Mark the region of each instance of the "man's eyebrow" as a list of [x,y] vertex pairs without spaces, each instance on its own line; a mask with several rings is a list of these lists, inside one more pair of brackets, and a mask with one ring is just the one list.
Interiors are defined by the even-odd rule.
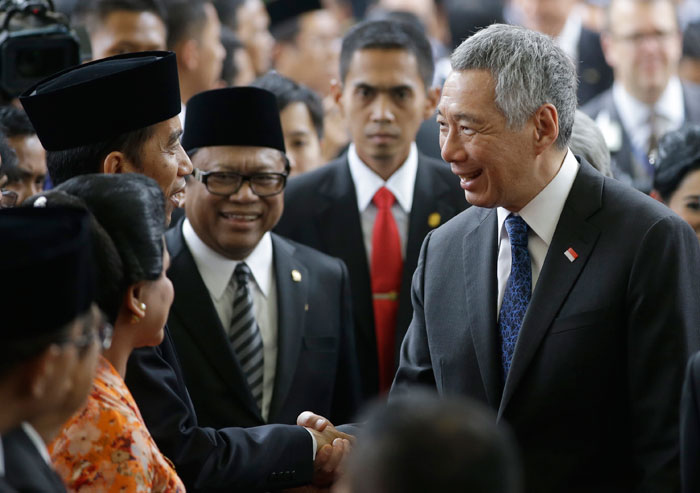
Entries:
[[[484,123],[482,119],[476,116],[465,113],[457,113],[452,116],[455,121],[475,123],[479,124]],[[445,116],[442,111],[438,107],[437,111],[437,115],[444,118]]]
[[172,132],[169,137],[168,144],[169,145],[173,145],[179,140],[183,133],[183,131],[181,128]]

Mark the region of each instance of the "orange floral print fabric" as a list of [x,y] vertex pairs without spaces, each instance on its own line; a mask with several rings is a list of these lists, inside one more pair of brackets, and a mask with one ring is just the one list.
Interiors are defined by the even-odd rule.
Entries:
[[49,448],[54,466],[66,484],[68,491],[78,491],[82,493],[99,492],[184,492],[185,488],[170,462],[159,450],[147,429],[134,400],[120,375],[105,358],[101,357],[96,376],[86,405],[67,422]]

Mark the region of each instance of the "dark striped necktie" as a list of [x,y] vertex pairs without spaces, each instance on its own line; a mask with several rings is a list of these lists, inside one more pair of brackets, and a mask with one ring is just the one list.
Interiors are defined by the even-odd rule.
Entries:
[[250,390],[260,410],[262,407],[264,358],[262,337],[254,315],[252,298],[248,284],[251,277],[250,268],[242,261],[235,267],[234,274],[236,286],[233,308],[233,313],[229,333],[229,341],[248,383]]

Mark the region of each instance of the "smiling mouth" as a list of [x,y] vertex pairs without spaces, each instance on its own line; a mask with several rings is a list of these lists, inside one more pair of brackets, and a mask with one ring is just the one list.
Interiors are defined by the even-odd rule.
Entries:
[[175,206],[176,207],[184,207],[185,200],[186,194],[185,189],[183,188],[174,193],[170,196],[170,200]]
[[477,178],[481,175],[483,171],[480,169],[468,174],[460,174],[458,175],[461,181],[464,182],[468,182],[473,180]]
[[225,213],[223,212],[219,214],[226,219],[233,221],[240,222],[252,222],[256,220],[260,217],[260,214],[244,213]]

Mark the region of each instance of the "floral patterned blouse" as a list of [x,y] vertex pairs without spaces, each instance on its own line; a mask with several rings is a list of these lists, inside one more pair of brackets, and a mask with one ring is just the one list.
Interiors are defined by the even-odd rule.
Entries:
[[96,375],[86,405],[67,422],[49,448],[54,466],[66,484],[68,491],[91,492],[184,492],[185,488],[176,473],[172,464],[159,450],[147,429],[136,404],[124,381],[107,359],[101,356]]

